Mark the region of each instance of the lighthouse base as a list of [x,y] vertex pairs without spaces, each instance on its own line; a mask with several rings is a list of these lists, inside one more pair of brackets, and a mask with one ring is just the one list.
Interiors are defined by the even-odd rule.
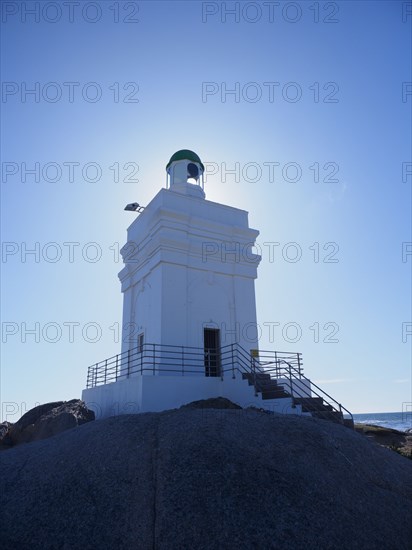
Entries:
[[274,412],[286,414],[303,414],[301,405],[294,405],[291,397],[271,399],[263,399],[260,394],[256,395],[254,387],[250,385],[240,376],[233,378],[228,377],[222,380],[217,377],[177,376],[159,376],[139,375],[127,378],[111,383],[85,389],[82,393],[82,400],[86,402],[88,407],[95,412],[96,418],[104,418],[117,415],[150,412],[159,412],[180,407],[191,402],[209,398],[224,397],[244,408],[251,407],[261,408]]

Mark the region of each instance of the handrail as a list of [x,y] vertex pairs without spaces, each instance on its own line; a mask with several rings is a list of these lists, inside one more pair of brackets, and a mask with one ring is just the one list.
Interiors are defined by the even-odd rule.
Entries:
[[[276,374],[276,379],[281,378],[287,378],[290,382],[290,393],[293,398],[295,393],[298,397],[304,399],[310,398],[314,394],[324,402],[331,407],[334,412],[339,414],[343,421],[343,416],[342,409],[346,412],[353,421],[352,413],[348,410],[340,403],[312,381],[302,374],[302,372],[287,361],[283,360],[277,360],[277,364],[275,368]],[[311,395],[306,394],[298,389],[299,388],[296,384],[292,386],[292,377],[296,380],[304,381],[308,383],[308,390]],[[282,371],[279,363],[283,363],[288,366]],[[320,413],[325,412],[325,410],[322,406],[317,412]],[[269,375],[272,369],[265,369]],[[331,401],[336,404],[338,408],[331,403]],[[313,402],[313,406],[315,406],[315,402]],[[315,387],[318,391],[314,390]],[[272,375],[271,378],[273,380]]]
[[[300,376],[311,383],[311,391],[313,391],[312,389],[313,385],[315,387],[321,392],[325,395],[331,400],[339,406],[339,412],[342,413],[342,409],[350,416],[353,421],[353,416],[351,412],[345,408],[342,404],[337,401],[325,391],[313,382],[307,378],[303,375]],[[295,369],[293,368],[289,364],[290,368]],[[316,393],[318,396],[317,392],[313,392]]]
[[[287,352],[279,353],[281,352],[259,351],[259,360],[255,360],[255,366],[259,364],[259,372],[270,375],[270,381],[266,383],[260,379],[259,383],[254,375],[253,379],[255,390],[263,392],[275,380],[282,377],[288,379],[290,386],[290,394],[292,398],[296,396],[303,399],[311,398],[313,394],[322,400],[322,405],[324,402],[331,407],[332,411],[338,414],[343,419],[342,409],[346,412],[353,421],[353,415],[340,403],[305,376],[303,374],[301,367],[302,363],[301,354],[296,354],[290,353],[289,355],[297,357],[297,361],[298,369],[293,365],[291,361],[286,361],[281,355],[285,356]],[[303,381],[308,383],[308,392],[305,393],[299,389],[299,385],[293,384],[292,379]],[[326,413],[324,406],[318,408],[318,413]],[[280,367],[281,364],[287,365],[287,369]],[[275,370],[276,376],[272,377],[272,370]],[[267,368],[270,365],[275,365],[274,369]],[[336,404],[338,407],[337,409],[330,401]],[[312,406],[316,406],[315,402],[312,402]],[[320,393],[312,388],[315,387]]]

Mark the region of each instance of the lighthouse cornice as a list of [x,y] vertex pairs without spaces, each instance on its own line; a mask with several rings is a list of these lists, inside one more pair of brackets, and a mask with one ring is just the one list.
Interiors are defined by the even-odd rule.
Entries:
[[253,279],[257,279],[257,270],[261,257],[255,254],[248,248],[237,243],[233,247],[233,241],[213,240],[190,242],[182,234],[169,237],[167,233],[159,233],[142,251],[141,255],[137,254],[126,262],[125,266],[119,273],[119,278],[121,282],[123,292],[142,278],[147,276],[161,264],[168,264],[203,272],[211,272],[222,275]]
[[[180,231],[203,237],[225,240],[230,237],[249,242],[256,239],[259,235],[259,231],[245,226],[228,224],[226,220],[222,220],[218,222],[206,219],[195,214],[189,215],[184,212],[178,212],[165,208],[160,208],[153,217],[150,226],[146,226],[146,232],[141,242],[153,237],[156,233],[164,229],[172,231]],[[136,240],[142,232],[138,231],[134,232],[130,231],[129,240]]]
[[227,215],[230,215],[237,225],[244,225],[248,226],[248,213],[246,210],[204,199],[200,199],[189,195],[183,195],[173,192],[168,189],[161,189],[149,203],[144,210],[132,223],[129,227],[128,231],[132,230],[132,228],[147,224],[154,212],[161,207],[190,215],[196,212],[201,218],[214,220],[223,219],[227,219]]
[[248,213],[243,210],[205,200],[200,201],[191,197],[179,195],[164,189],[156,195],[143,212],[128,228],[128,241],[141,242],[156,230],[157,226],[164,226],[168,224],[171,229],[178,226],[183,229],[185,227],[193,232],[200,231],[204,233],[208,231],[227,236],[232,235],[237,237],[252,240],[257,238],[259,232],[248,225]]

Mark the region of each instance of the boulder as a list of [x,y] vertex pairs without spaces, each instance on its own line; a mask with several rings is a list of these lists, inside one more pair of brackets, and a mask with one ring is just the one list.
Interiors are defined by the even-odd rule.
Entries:
[[412,458],[412,433],[408,432],[401,432],[397,430],[380,426],[364,424],[355,424],[355,429],[357,432],[362,434],[372,441],[380,445],[391,449],[409,458]]
[[66,430],[80,425],[95,419],[94,412],[88,409],[83,401],[75,399],[70,401],[59,401],[40,405],[30,410],[25,414],[14,424],[10,428],[8,434],[11,444],[15,445],[48,438]]
[[215,398],[211,398],[192,402],[188,404],[182,406],[181,409],[238,409],[242,409],[242,407],[234,403],[228,399],[223,397],[219,397]]
[[12,443],[10,437],[10,430],[13,425],[13,424],[7,421],[3,421],[5,422],[0,423],[0,449],[3,448],[8,448]]
[[14,447],[0,454],[0,547],[9,550],[131,550],[249,550],[253,549],[272,550],[411,550],[412,461],[376,444],[362,435],[339,424],[309,417],[273,413],[269,415],[246,409],[183,408],[166,412],[122,415],[91,422],[48,439]]

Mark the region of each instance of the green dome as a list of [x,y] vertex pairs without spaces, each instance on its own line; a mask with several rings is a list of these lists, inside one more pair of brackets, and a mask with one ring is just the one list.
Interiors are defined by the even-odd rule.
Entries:
[[190,161],[199,163],[203,171],[204,171],[204,166],[201,161],[200,157],[197,154],[190,150],[180,150],[173,154],[168,163],[166,167],[166,171],[167,170],[171,163],[175,161],[184,160],[188,160]]

